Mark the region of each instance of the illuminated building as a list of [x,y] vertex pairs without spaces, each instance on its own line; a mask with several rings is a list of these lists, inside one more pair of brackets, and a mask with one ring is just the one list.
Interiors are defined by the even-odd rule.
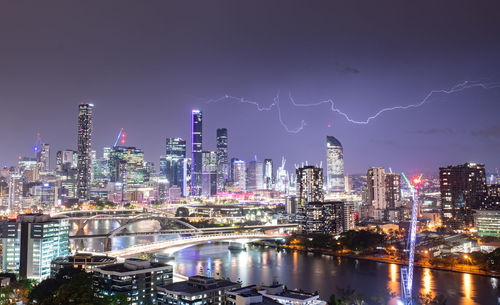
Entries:
[[263,163],[255,159],[255,160],[250,161],[247,165],[247,190],[250,191],[254,191],[263,189]]
[[466,163],[461,165],[444,167],[440,169],[441,212],[443,224],[452,228],[457,229],[472,225],[473,221],[473,210],[484,209],[487,205],[487,193],[485,171],[483,164],[470,163]]
[[475,226],[478,231],[478,235],[481,237],[485,236],[489,236],[500,237],[500,210],[476,210],[474,216],[474,220]]
[[158,305],[199,305],[203,304],[220,305],[226,305],[226,292],[240,287],[240,284],[226,280],[212,278],[198,275],[196,276],[191,276],[188,280],[174,283],[164,286],[158,287]]
[[246,163],[245,161],[236,159],[237,160],[232,160],[232,166],[233,182],[233,186],[238,187],[239,187],[242,192],[245,192],[247,189],[246,180],[247,182],[246,171]]
[[215,196],[217,193],[217,156],[216,152],[210,151],[203,151],[202,154],[202,195],[207,197],[211,196]]
[[332,136],[326,136],[327,152],[327,173],[326,178],[327,186],[327,192],[344,192],[344,169],[343,152],[343,148],[339,140]]
[[323,189],[323,172],[322,168],[308,165],[300,168],[297,168],[296,172],[297,176],[297,196],[299,199],[299,204],[302,205],[309,202],[322,202],[324,198]]
[[309,202],[298,207],[299,228],[303,233],[339,234],[347,230],[347,224],[350,224],[350,220],[345,218],[350,212],[345,210],[350,206],[345,207],[343,202]]
[[130,258],[132,259],[126,259],[124,263],[112,264],[93,268],[93,280],[94,290],[98,297],[105,297],[119,293],[123,293],[127,295],[128,301],[130,305],[151,304],[157,304],[157,290],[159,286],[164,286],[172,283],[173,271],[172,266],[145,260]]
[[184,164],[186,156],[186,141],[181,138],[166,138],[166,154],[160,162],[164,164],[160,164],[160,171],[161,175],[169,181],[170,187],[176,187],[183,188],[184,184]]
[[201,187],[202,165],[202,111],[193,108],[192,113],[192,151],[191,188],[191,195],[196,196],[201,196]]
[[85,104],[83,103],[79,105],[78,124],[78,141],[77,145],[78,149],[78,163],[77,167],[78,171],[77,182],[77,197],[82,200],[88,199],[88,193],[90,185],[91,172],[90,174],[91,166],[90,154],[91,148],[92,122],[92,117],[94,105],[92,104]]
[[270,190],[272,189],[273,185],[273,180],[274,182],[273,175],[273,163],[272,159],[265,159],[264,162],[264,181],[263,181],[265,189]]
[[128,147],[116,146],[111,153],[109,162],[110,174],[110,182],[120,182],[124,184],[125,189],[131,186],[140,184],[146,181],[147,175],[145,175],[146,169],[145,171],[144,153],[142,149],[138,149],[134,147]]
[[50,169],[50,145],[46,143],[42,143],[44,144],[41,144],[40,152],[38,162],[39,169],[42,171],[49,171]]
[[77,168],[78,160],[78,154],[76,151],[70,150],[65,150],[63,151],[58,151],[56,155],[56,172],[60,172],[65,170],[63,169],[72,168]]
[[61,256],[65,256],[69,254],[69,221],[62,219],[56,219],[52,218],[48,215],[36,214],[24,214],[18,216],[16,220],[5,221],[0,224],[2,233],[3,254],[2,265],[4,272],[9,272],[18,273],[21,278],[28,279],[42,280],[50,276],[51,262],[54,258]]
[[276,174],[276,181],[275,190],[284,194],[288,194],[289,192],[289,187],[290,179],[289,174],[285,168],[286,160],[283,156],[281,166],[278,167]]
[[385,189],[386,193],[385,197],[387,204],[388,209],[392,209],[396,208],[398,203],[401,199],[401,175],[396,173],[385,173]]
[[192,177],[191,173],[192,165],[192,159],[190,158],[186,158],[183,165],[184,181],[183,187],[182,190],[182,195],[183,193],[185,197],[187,195],[185,194],[190,194],[191,183]]
[[229,178],[229,174],[228,151],[228,134],[226,128],[219,128],[216,132],[216,143],[217,151],[216,149],[217,159],[217,192],[224,192],[225,183]]

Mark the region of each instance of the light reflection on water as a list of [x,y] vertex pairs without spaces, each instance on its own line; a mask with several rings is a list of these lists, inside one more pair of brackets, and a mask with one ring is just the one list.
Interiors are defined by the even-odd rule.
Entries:
[[[375,295],[387,289],[399,295],[400,287],[400,266],[393,264],[386,264],[354,259],[340,258],[318,255],[307,254],[295,251],[276,250],[271,248],[248,247],[248,251],[230,252],[224,243],[207,243],[207,244],[185,248],[175,254],[175,261],[171,262],[176,272],[188,276],[211,270],[214,277],[228,277],[235,281],[239,279],[245,284],[271,283],[275,279],[285,283],[289,288],[301,288],[311,291],[320,291],[322,299],[327,300],[332,293],[338,293],[338,288],[350,287],[368,296]],[[414,274],[415,291],[433,296],[440,294],[448,297],[448,304],[458,305],[497,304],[497,298],[500,294],[498,279],[480,276],[420,268],[416,268]],[[88,222],[87,234],[100,234],[118,227],[118,223],[113,221]],[[126,247],[132,244],[168,238],[169,237],[146,237],[126,238],[113,239],[113,249]],[[142,222],[130,226],[129,230],[153,231],[158,228],[156,222]],[[85,242],[89,250],[102,251],[103,241],[99,239],[93,239]]]

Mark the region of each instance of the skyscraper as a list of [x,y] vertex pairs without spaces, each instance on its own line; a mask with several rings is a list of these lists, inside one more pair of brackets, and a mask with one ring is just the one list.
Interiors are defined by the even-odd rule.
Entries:
[[210,151],[203,151],[202,154],[202,195],[207,197],[211,196],[215,196],[217,193],[217,157],[216,152]]
[[201,187],[202,165],[202,112],[197,109],[193,109],[192,112],[192,159],[191,182],[191,195],[196,196],[201,196]]
[[224,192],[225,182],[228,178],[229,173],[228,152],[228,134],[226,128],[218,128],[216,134],[216,140],[217,152],[216,150],[217,158],[217,192]]
[[339,140],[332,136],[326,136],[327,144],[327,192],[340,192],[344,191],[344,169],[343,152],[343,148]]
[[273,181],[273,163],[272,159],[265,159],[264,162],[264,185],[265,189],[270,190],[272,189]]
[[386,195],[385,178],[385,172],[384,168],[379,167],[370,168],[367,172],[367,203],[370,207],[370,214],[374,219],[381,220],[384,218],[384,214],[387,207]]
[[184,164],[186,156],[186,141],[181,138],[166,138],[166,148],[165,163],[160,165],[161,171],[162,169],[162,174],[169,182],[170,187],[178,187],[183,189],[184,181]]
[[473,223],[473,210],[486,207],[487,201],[487,192],[485,170],[483,164],[469,163],[462,164],[464,165],[450,166],[440,169],[440,176],[441,206],[442,220],[443,224],[455,229],[460,229]]
[[40,157],[39,155],[39,160],[37,160],[39,163],[39,169],[42,171],[49,171],[50,169],[50,145],[46,143],[43,143],[41,146]]
[[91,172],[91,162],[90,158],[91,144],[92,124],[93,104],[85,104],[83,103],[79,105],[78,124],[78,161],[77,194],[78,198],[82,200],[88,199],[88,193],[90,184]]
[[247,190],[250,191],[254,191],[263,189],[263,163],[255,159],[255,160],[250,161],[247,165]]
[[296,172],[297,176],[297,196],[299,199],[299,204],[302,205],[311,202],[322,202],[324,198],[323,189],[323,172],[322,168],[308,165],[300,168],[297,168]]
[[246,165],[245,161],[236,159],[232,161],[232,168],[233,182],[233,186],[238,187],[239,187],[242,192],[246,192]]
[[395,173],[386,173],[385,176],[385,189],[386,193],[385,197],[387,204],[388,209],[392,209],[396,208],[398,203],[401,199],[401,174]]

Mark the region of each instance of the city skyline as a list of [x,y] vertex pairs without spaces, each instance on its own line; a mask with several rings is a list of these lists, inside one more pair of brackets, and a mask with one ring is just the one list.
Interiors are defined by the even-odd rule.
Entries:
[[[0,121],[0,129],[16,131],[5,133],[4,144],[0,148],[0,166],[14,165],[18,156],[33,156],[32,148],[38,132],[53,152],[66,149],[76,149],[74,108],[81,101],[95,104],[93,147],[99,153],[102,147],[111,146],[121,127],[127,130],[129,145],[144,149],[146,160],[158,164],[166,137],[189,138],[189,110],[199,107],[204,113],[205,147],[215,151],[216,128],[227,128],[231,138],[228,155],[250,161],[254,155],[279,161],[285,155],[288,170],[293,170],[293,164],[326,162],[323,137],[330,135],[340,140],[344,147],[345,174],[361,174],[372,166],[381,166],[399,171],[423,172],[437,174],[439,167],[467,162],[485,163],[488,173],[500,166],[495,157],[500,149],[500,130],[496,118],[500,89],[471,88],[453,93],[435,93],[428,103],[417,108],[385,112],[365,125],[351,123],[325,105],[311,107],[293,106],[289,92],[297,105],[314,104],[332,98],[336,107],[355,120],[365,120],[383,108],[420,103],[432,90],[448,90],[466,81],[498,82],[500,44],[496,38],[500,22],[496,15],[498,4],[485,3],[450,6],[444,3],[411,7],[382,1],[358,7],[353,4],[328,4],[324,6],[306,6],[293,2],[286,6],[279,2],[267,4],[258,25],[254,24],[252,5],[220,2],[220,6],[200,3],[196,9],[180,4],[162,3],[139,9],[132,3],[118,5],[122,14],[116,15],[116,4],[100,4],[99,10],[90,10],[91,4],[84,3],[73,6],[61,3],[60,8],[65,14],[55,14],[36,2],[29,9],[14,3],[0,13],[3,26],[0,35],[6,46],[0,59],[3,72],[0,98],[3,108],[9,115]],[[276,106],[269,111],[258,111],[256,106],[230,99],[209,103],[227,95],[241,97],[264,108],[272,106],[278,91],[283,120],[291,130],[306,124],[298,134],[289,133],[281,126]],[[351,20],[366,15],[365,21],[352,26]],[[51,23],[45,23],[38,16],[53,16]],[[304,22],[292,22],[299,11]],[[113,15],[113,23],[108,22],[108,15]],[[93,19],[92,26],[83,21]]]

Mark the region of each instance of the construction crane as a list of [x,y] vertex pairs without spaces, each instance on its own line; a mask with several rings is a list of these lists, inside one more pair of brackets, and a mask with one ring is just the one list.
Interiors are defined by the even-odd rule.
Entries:
[[116,147],[119,141],[120,143],[121,144],[125,144],[126,140],[126,138],[125,140],[126,135],[123,128],[121,128],[115,141],[113,147]]
[[411,183],[404,173],[401,174],[408,185],[411,192],[412,198],[412,212],[410,226],[410,230],[408,246],[409,246],[409,256],[408,267],[401,267],[401,288],[402,300],[404,305],[412,305],[413,303],[412,298],[414,259],[416,239],[416,229],[418,213],[418,191],[421,183],[421,179],[422,175],[414,179]]

